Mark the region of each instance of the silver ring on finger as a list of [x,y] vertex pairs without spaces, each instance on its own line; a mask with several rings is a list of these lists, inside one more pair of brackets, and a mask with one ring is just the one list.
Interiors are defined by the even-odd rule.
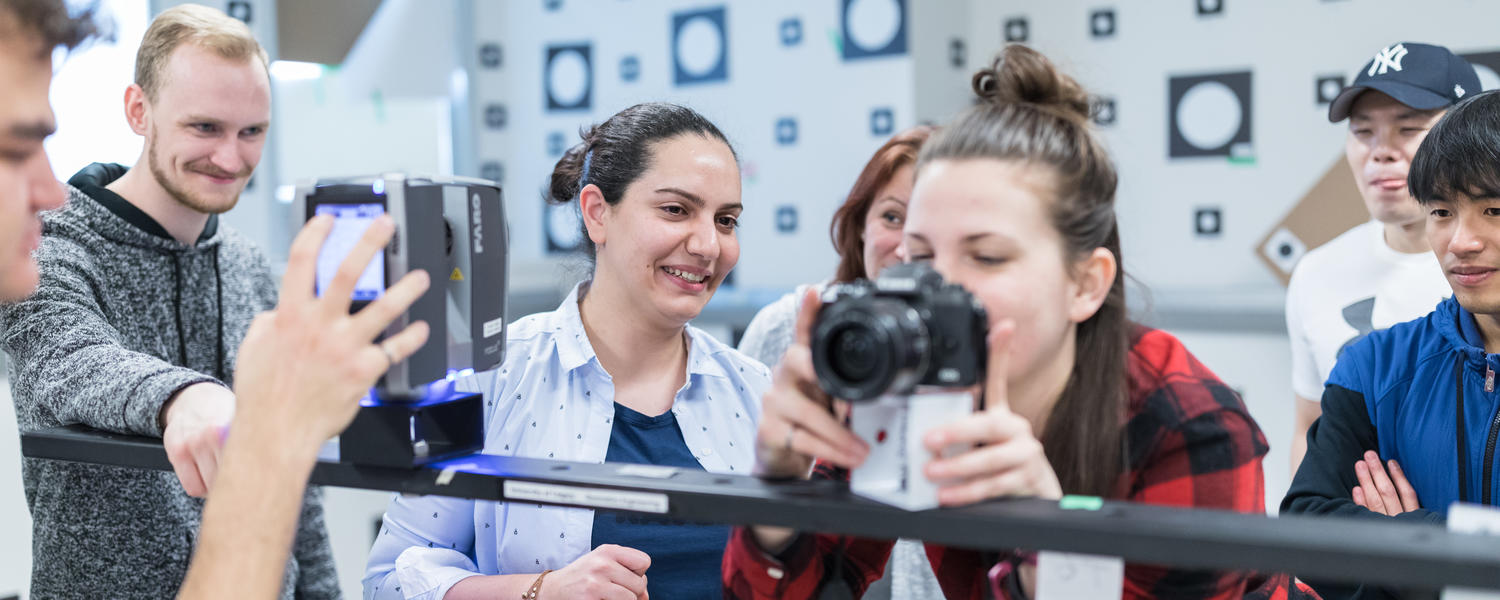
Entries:
[[792,451],[793,439],[798,429],[798,427],[794,424],[790,424],[786,434],[784,438],[784,442],[783,446],[786,451]]
[[388,368],[393,367],[398,361],[395,355],[387,346],[384,342],[377,344],[377,346],[382,352],[388,360]]

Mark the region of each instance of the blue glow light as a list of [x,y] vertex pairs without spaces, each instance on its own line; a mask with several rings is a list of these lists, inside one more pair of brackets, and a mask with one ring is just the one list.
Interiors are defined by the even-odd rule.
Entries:
[[461,370],[456,370],[448,369],[446,376],[446,380],[451,382],[460,377],[466,377],[472,375],[475,371],[471,368],[466,368]]
[[372,185],[372,193],[376,195],[383,195],[385,192],[385,183],[383,179],[376,179]]

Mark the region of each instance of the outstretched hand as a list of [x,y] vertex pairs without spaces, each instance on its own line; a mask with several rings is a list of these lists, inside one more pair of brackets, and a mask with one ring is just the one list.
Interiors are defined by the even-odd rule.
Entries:
[[319,216],[310,220],[293,242],[276,309],[256,316],[238,353],[235,372],[235,392],[239,402],[236,427],[242,420],[260,418],[273,420],[302,441],[318,444],[339,433],[353,419],[359,400],[391,365],[406,359],[424,344],[430,330],[425,322],[416,322],[377,344],[372,341],[429,288],[429,275],[423,271],[412,271],[355,315],[349,313],[353,288],[364,269],[392,238],[395,224],[385,215],[371,224],[341,264],[321,298],[314,295],[314,279],[318,253],[334,222],[331,217]]

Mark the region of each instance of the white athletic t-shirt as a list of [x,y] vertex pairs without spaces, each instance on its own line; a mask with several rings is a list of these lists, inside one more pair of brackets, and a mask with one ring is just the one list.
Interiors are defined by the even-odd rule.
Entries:
[[1372,221],[1353,228],[1305,255],[1293,270],[1287,293],[1286,317],[1292,352],[1292,387],[1297,396],[1314,401],[1321,399],[1325,383],[1341,350],[1372,331],[1421,317],[1432,311],[1452,291],[1433,252],[1408,254],[1395,251],[1384,242],[1382,224]]

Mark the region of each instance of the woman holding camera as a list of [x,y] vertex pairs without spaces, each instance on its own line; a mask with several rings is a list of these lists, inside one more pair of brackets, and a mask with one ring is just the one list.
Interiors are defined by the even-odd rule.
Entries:
[[[989,320],[987,372],[977,413],[926,433],[923,444],[934,452],[957,445],[973,449],[926,463],[925,475],[940,482],[939,501],[951,507],[1009,495],[1059,499],[1065,492],[1156,504],[1264,513],[1262,461],[1268,445],[1240,399],[1170,335],[1134,324],[1127,318],[1114,199],[1117,177],[1110,157],[1088,126],[1089,101],[1083,90],[1036,51],[1012,45],[972,80],[980,101],[928,140],[920,155],[902,243],[910,260],[930,262],[949,281],[958,283],[981,300]],[[757,475],[774,478],[804,477],[815,464],[814,477],[843,478],[866,458],[869,447],[838,418],[848,407],[821,392],[809,348],[818,297],[807,293],[798,318],[797,337],[776,370],[773,387],[764,398],[757,447]],[[726,595],[745,598],[806,598],[827,585],[852,587],[856,598],[880,573],[893,543],[759,526],[736,529],[724,555]],[[928,557],[948,598],[1029,597],[1034,591],[1034,553],[998,554],[928,545]],[[1125,571],[1124,597],[1239,598],[1254,586],[1245,574],[1195,572],[1131,565]]]
[[[587,462],[643,463],[723,473],[749,473],[761,393],[770,385],[767,368],[686,323],[695,318],[738,260],[737,224],[742,209],[740,175],[736,155],[721,132],[698,113],[677,105],[652,103],[629,107],[583,134],[583,142],[557,161],[548,199],[556,204],[578,201],[594,269],[590,279],[578,285],[555,311],[523,317],[508,329],[505,359],[500,368],[487,373],[484,453]],[[647,595],[704,597],[720,595],[720,561],[729,527],[678,523],[603,511],[430,497],[394,498],[371,554],[364,583],[366,598],[639,598]]]
[[[913,175],[918,152],[936,128],[922,124],[898,133],[877,149],[857,178],[846,200],[835,212],[830,228],[830,236],[840,257],[832,283],[848,283],[861,278],[875,278],[887,267],[902,262],[898,252],[912,187]],[[738,347],[743,352],[767,365],[776,365],[793,341],[800,299],[805,286],[760,310],[748,325]],[[893,600],[935,597],[941,593],[919,541],[901,539],[893,549],[887,574]],[[813,287],[820,292],[826,286],[826,282]]]

